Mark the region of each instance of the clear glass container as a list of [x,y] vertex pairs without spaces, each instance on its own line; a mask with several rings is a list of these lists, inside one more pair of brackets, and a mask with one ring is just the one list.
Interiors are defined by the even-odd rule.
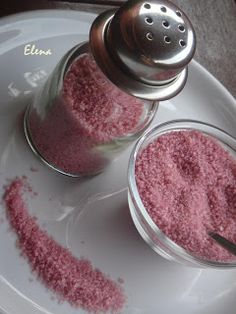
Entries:
[[66,175],[77,177],[97,174],[103,170],[118,154],[122,150],[131,142],[141,135],[151,122],[158,107],[158,102],[148,101],[136,98],[125,93],[108,80],[99,68],[91,54],[88,43],[82,43],[65,54],[34,99],[33,103],[27,108],[24,124],[25,132],[28,142],[35,153],[50,167]]
[[218,128],[208,124],[192,120],[172,120],[174,121],[167,122],[157,126],[148,131],[139,139],[132,152],[129,163],[128,174],[128,199],[131,216],[138,231],[143,238],[153,250],[165,258],[174,261],[190,266],[202,268],[232,268],[236,267],[236,260],[231,262],[219,262],[202,259],[193,255],[167,237],[158,227],[151,218],[144,206],[140,197],[136,183],[135,176],[135,166],[136,160],[141,151],[150,143],[160,136],[172,131],[189,130],[197,130],[216,139],[228,151],[236,158],[236,139],[231,136],[222,130]]

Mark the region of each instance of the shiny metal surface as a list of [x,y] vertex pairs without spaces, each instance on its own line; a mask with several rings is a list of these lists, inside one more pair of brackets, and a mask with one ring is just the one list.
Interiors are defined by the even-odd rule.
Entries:
[[116,60],[107,47],[106,31],[108,26],[116,11],[114,9],[103,13],[96,18],[90,30],[90,49],[97,63],[106,76],[117,86],[128,93],[137,97],[149,100],[165,100],[173,97],[181,91],[185,85],[187,78],[187,67],[184,68],[172,81],[163,83],[159,85],[148,84],[148,83],[138,79],[129,73],[125,71],[124,66],[117,60]]
[[209,232],[208,235],[217,242],[217,243],[223,247],[231,253],[236,256],[236,244],[233,243],[222,236],[218,234],[213,232]]
[[176,6],[169,1],[165,0],[152,0],[148,1],[138,0],[129,0],[116,11],[108,11],[98,17],[94,22],[90,31],[90,46],[95,59],[102,70],[112,82],[122,89],[131,94],[141,98],[150,99],[164,100],[172,97],[179,93],[184,86],[187,76],[187,72],[186,67],[191,60],[194,54],[196,46],[196,38],[194,30],[187,16]]
[[167,81],[173,80],[191,60],[195,51],[195,34],[191,23],[185,14],[176,6],[169,1],[163,0],[152,0],[148,1],[138,0],[130,0],[125,3],[116,13],[109,25],[107,33],[108,38],[107,43],[108,48],[112,53],[115,58],[125,65],[126,70],[130,72],[135,78],[151,84],[162,84]]

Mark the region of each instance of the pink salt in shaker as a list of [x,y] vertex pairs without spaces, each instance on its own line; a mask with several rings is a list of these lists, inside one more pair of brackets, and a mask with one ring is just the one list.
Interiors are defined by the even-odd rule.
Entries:
[[190,21],[183,12],[169,1],[163,0],[129,0],[116,11],[112,10],[104,13],[97,17],[91,26],[89,42],[79,44],[64,55],[26,112],[24,122],[25,133],[28,142],[33,151],[49,166],[55,170],[69,176],[77,177],[96,174],[102,171],[118,153],[130,143],[139,137],[152,121],[158,106],[159,101],[168,99],[178,94],[184,87],[187,77],[187,66],[194,54],[196,45],[195,34]]

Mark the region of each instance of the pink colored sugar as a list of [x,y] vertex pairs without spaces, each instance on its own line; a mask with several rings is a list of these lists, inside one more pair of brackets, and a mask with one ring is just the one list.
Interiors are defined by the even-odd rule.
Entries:
[[204,259],[218,261],[228,261],[235,260],[235,256],[232,255],[208,236],[206,232],[215,231],[236,244],[236,161],[223,147],[218,141],[197,131],[179,131],[169,133],[159,137],[142,150],[136,161],[136,180],[139,193],[143,203],[149,214],[157,226],[173,241],[193,254]]
[[90,55],[86,54],[73,62],[64,78],[63,86],[61,94],[52,107],[50,111],[43,120],[35,113],[31,115],[30,127],[34,142],[38,149],[45,158],[48,161],[66,172],[73,173],[91,173],[103,168],[108,161],[102,154],[102,150],[96,150],[96,146],[107,144],[116,139],[128,136],[137,132],[143,112],[143,103],[135,98],[124,93],[109,81],[107,80]]
[[122,289],[119,284],[113,281],[97,269],[94,269],[89,261],[84,259],[78,259],[71,254],[68,250],[57,243],[44,231],[39,227],[35,219],[29,215],[22,193],[25,186],[25,180],[19,179],[15,179],[6,189],[4,199],[6,204],[8,217],[12,228],[16,232],[18,239],[18,244],[23,254],[28,260],[33,270],[47,287],[56,293],[60,300],[66,300],[72,305],[96,313],[104,313],[109,311],[109,313],[116,313],[120,311],[124,305],[125,299]]

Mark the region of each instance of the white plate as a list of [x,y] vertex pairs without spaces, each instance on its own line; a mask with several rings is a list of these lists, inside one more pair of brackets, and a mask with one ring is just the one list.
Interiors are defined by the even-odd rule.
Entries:
[[[128,301],[123,313],[130,314],[171,314],[175,313],[188,314],[234,314],[236,307],[236,270],[221,271],[192,269],[165,260],[150,249],[139,236],[130,218],[125,188],[129,149],[119,157],[105,173],[89,181],[82,182],[78,180],[70,179],[53,172],[40,163],[27,146],[21,130],[18,115],[29,102],[35,91],[55,65],[64,52],[79,42],[86,39],[90,25],[95,16],[87,13],[66,11],[40,11],[27,13],[5,18],[0,21],[0,93],[1,97],[0,108],[0,187],[6,183],[6,178],[13,178],[17,175],[27,175],[34,189],[39,193],[38,197],[29,200],[29,206],[33,214],[39,217],[39,221],[61,244],[69,246],[74,255],[87,257],[97,267],[115,279],[119,277],[124,278],[124,286]],[[10,314],[20,314],[43,313],[64,314],[85,313],[70,307],[67,303],[59,304],[51,299],[52,293],[44,288],[31,273],[29,266],[15,247],[15,235],[8,231],[9,226],[6,220],[0,225],[0,309]],[[179,96],[170,101],[162,102],[154,124],[177,118],[192,118],[212,123],[236,136],[235,120],[236,116],[236,104],[234,99],[221,84],[196,62],[191,62],[187,86]],[[24,56],[24,46],[29,43],[36,44],[39,48],[52,51],[52,56]],[[2,204],[0,210],[1,218],[6,214]],[[38,172],[29,171],[31,166],[38,168]],[[73,206],[78,206],[72,212]]]

